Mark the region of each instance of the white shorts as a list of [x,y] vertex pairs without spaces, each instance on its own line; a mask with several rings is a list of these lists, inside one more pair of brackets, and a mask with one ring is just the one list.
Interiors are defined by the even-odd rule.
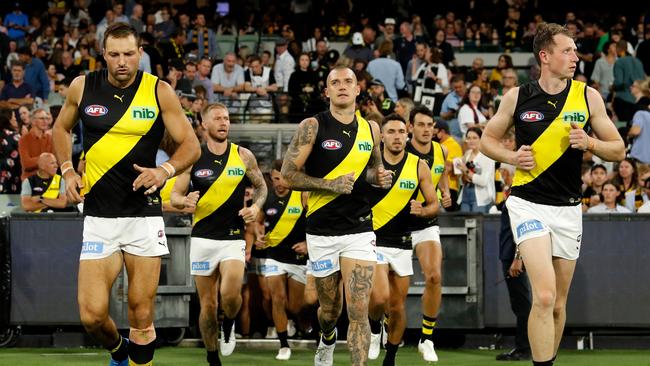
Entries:
[[85,216],[84,220],[82,246],[80,260],[100,259],[105,258],[118,251],[123,251],[133,255],[147,257],[156,257],[169,254],[163,218],[159,216],[141,217],[105,218],[101,217]]
[[210,276],[221,262],[228,260],[238,260],[245,263],[245,240],[215,240],[195,237],[191,237],[190,250],[191,274],[199,276]]
[[267,259],[268,258],[263,258],[251,257],[248,268],[248,273],[259,275],[262,275],[261,269]]
[[576,261],[579,255],[582,236],[582,213],[581,204],[574,206],[553,206],[534,203],[515,196],[510,196],[506,201],[511,223],[511,228],[516,244],[519,245],[526,240],[550,234],[552,246],[552,256]]
[[440,238],[440,229],[438,225],[434,225],[421,230],[411,231],[412,245],[413,250],[420,243],[428,241],[433,241],[439,244],[441,243]]
[[387,247],[377,247],[377,264],[388,264],[390,270],[394,272],[401,277],[409,276],[413,275],[413,268],[412,263],[413,249],[408,249],[410,250]]
[[376,262],[376,255],[375,246],[376,238],[374,232],[363,232],[365,233],[352,234],[337,236],[320,236],[307,234],[306,239],[311,267],[313,277],[326,277],[335,272],[340,271],[340,257]]
[[286,274],[288,278],[292,279],[303,284],[306,284],[306,265],[291,264],[280,262],[273,259],[269,258],[265,260],[264,266],[263,264],[260,270],[265,277],[277,276]]

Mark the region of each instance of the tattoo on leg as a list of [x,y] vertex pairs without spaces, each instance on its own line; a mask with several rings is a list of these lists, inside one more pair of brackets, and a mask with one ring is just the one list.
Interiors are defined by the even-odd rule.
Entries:
[[337,272],[329,276],[322,278],[316,278],[315,282],[318,294],[320,305],[319,320],[321,327],[324,331],[331,331],[335,326],[342,307],[342,303],[339,290],[340,273]]
[[368,352],[370,340],[370,328],[368,320],[368,306],[374,270],[374,266],[361,266],[357,264],[353,270],[350,278],[348,282],[348,288],[351,302],[347,304],[349,320],[348,337],[348,346],[350,350],[352,365],[365,365],[367,361]]
[[369,297],[370,291],[372,287],[372,283],[374,271],[374,265],[366,266],[361,266],[356,264],[351,274],[348,284],[351,298],[353,302],[359,301],[363,301],[367,302]]
[[201,313],[199,321],[199,325],[202,336],[207,351],[217,351],[218,327],[217,320],[215,314],[205,314]]

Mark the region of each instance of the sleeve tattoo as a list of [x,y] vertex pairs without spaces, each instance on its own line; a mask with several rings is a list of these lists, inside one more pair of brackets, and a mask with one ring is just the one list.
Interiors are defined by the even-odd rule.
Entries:
[[327,180],[309,176],[302,171],[298,166],[298,161],[301,157],[302,150],[308,146],[313,144],[318,130],[318,122],[314,119],[309,119],[302,122],[298,127],[287,150],[284,160],[281,173],[287,181],[292,189],[300,191],[325,190],[329,190],[331,183]]
[[266,183],[260,170],[257,164],[256,158],[249,150],[245,149],[243,155],[246,161],[247,170],[246,171],[246,175],[254,186],[253,202],[257,207],[262,208],[266,200],[268,191]]

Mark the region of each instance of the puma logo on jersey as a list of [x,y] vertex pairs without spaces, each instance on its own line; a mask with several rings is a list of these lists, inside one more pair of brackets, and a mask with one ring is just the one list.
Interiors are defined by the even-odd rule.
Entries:
[[214,160],[215,163],[221,166],[222,166],[222,160]]
[[114,98],[118,99],[121,102],[123,102],[123,99],[124,95],[119,96],[115,94],[114,93]]
[[283,205],[284,205],[284,201],[278,201],[278,204]]
[[350,138],[351,137],[350,132],[351,131],[344,131],[346,130],[343,131],[341,132]]
[[555,110],[557,107],[557,105],[558,101],[555,101],[553,102],[549,100],[547,100],[547,102],[548,104],[553,106]]

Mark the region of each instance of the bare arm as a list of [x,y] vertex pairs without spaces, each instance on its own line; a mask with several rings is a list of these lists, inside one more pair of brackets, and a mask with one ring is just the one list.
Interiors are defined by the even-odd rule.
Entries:
[[282,165],[281,172],[291,189],[300,191],[323,190],[331,190],[331,185],[329,181],[320,178],[310,177],[302,171],[305,163],[311,152],[315,141],[318,129],[318,121],[314,118],[309,118],[302,121],[299,125],[290,143]]
[[38,210],[41,209],[48,208],[45,204],[40,202],[38,196],[21,196],[21,206],[24,211],[29,212],[33,212]]
[[488,122],[481,138],[480,145],[480,152],[494,160],[514,165],[517,165],[517,152],[508,150],[501,145],[501,140],[505,134],[513,124],[513,115],[517,100],[519,88],[517,87],[512,89],[505,94],[495,115]]
[[625,158],[625,147],[622,139],[611,119],[607,115],[604,103],[601,96],[595,89],[588,87],[587,96],[590,109],[590,120],[591,126],[597,136],[597,140],[587,136],[588,143],[587,146],[590,151],[602,159],[608,161],[620,161]]
[[268,190],[265,180],[259,168],[255,157],[251,151],[240,146],[240,154],[246,166],[246,175],[253,185],[254,189],[252,197],[253,203],[257,208],[258,212],[262,208],[267,198]]
[[423,207],[422,203],[415,200],[411,200],[411,213],[419,217],[431,217],[438,213],[439,209],[439,203],[437,198],[436,189],[433,183],[429,167],[424,160],[420,160],[418,164],[418,173],[420,189],[425,199],[425,204]]
[[26,96],[28,97],[18,98],[10,98],[8,101],[8,102],[13,103],[20,105],[29,105],[31,106],[34,102],[34,98],[30,97],[32,96]]
[[366,179],[368,183],[376,185],[380,185],[378,173],[380,168],[383,169],[383,165],[380,148],[380,130],[376,122],[372,121],[368,121],[371,127],[374,143],[374,145],[368,165]]
[[641,132],[641,127],[638,125],[633,125],[628,132],[628,137],[634,137],[638,136]]
[[170,195],[170,203],[174,208],[179,209],[186,209],[186,195],[188,190],[191,177],[190,176],[190,169],[187,169],[177,176],[175,183]]

